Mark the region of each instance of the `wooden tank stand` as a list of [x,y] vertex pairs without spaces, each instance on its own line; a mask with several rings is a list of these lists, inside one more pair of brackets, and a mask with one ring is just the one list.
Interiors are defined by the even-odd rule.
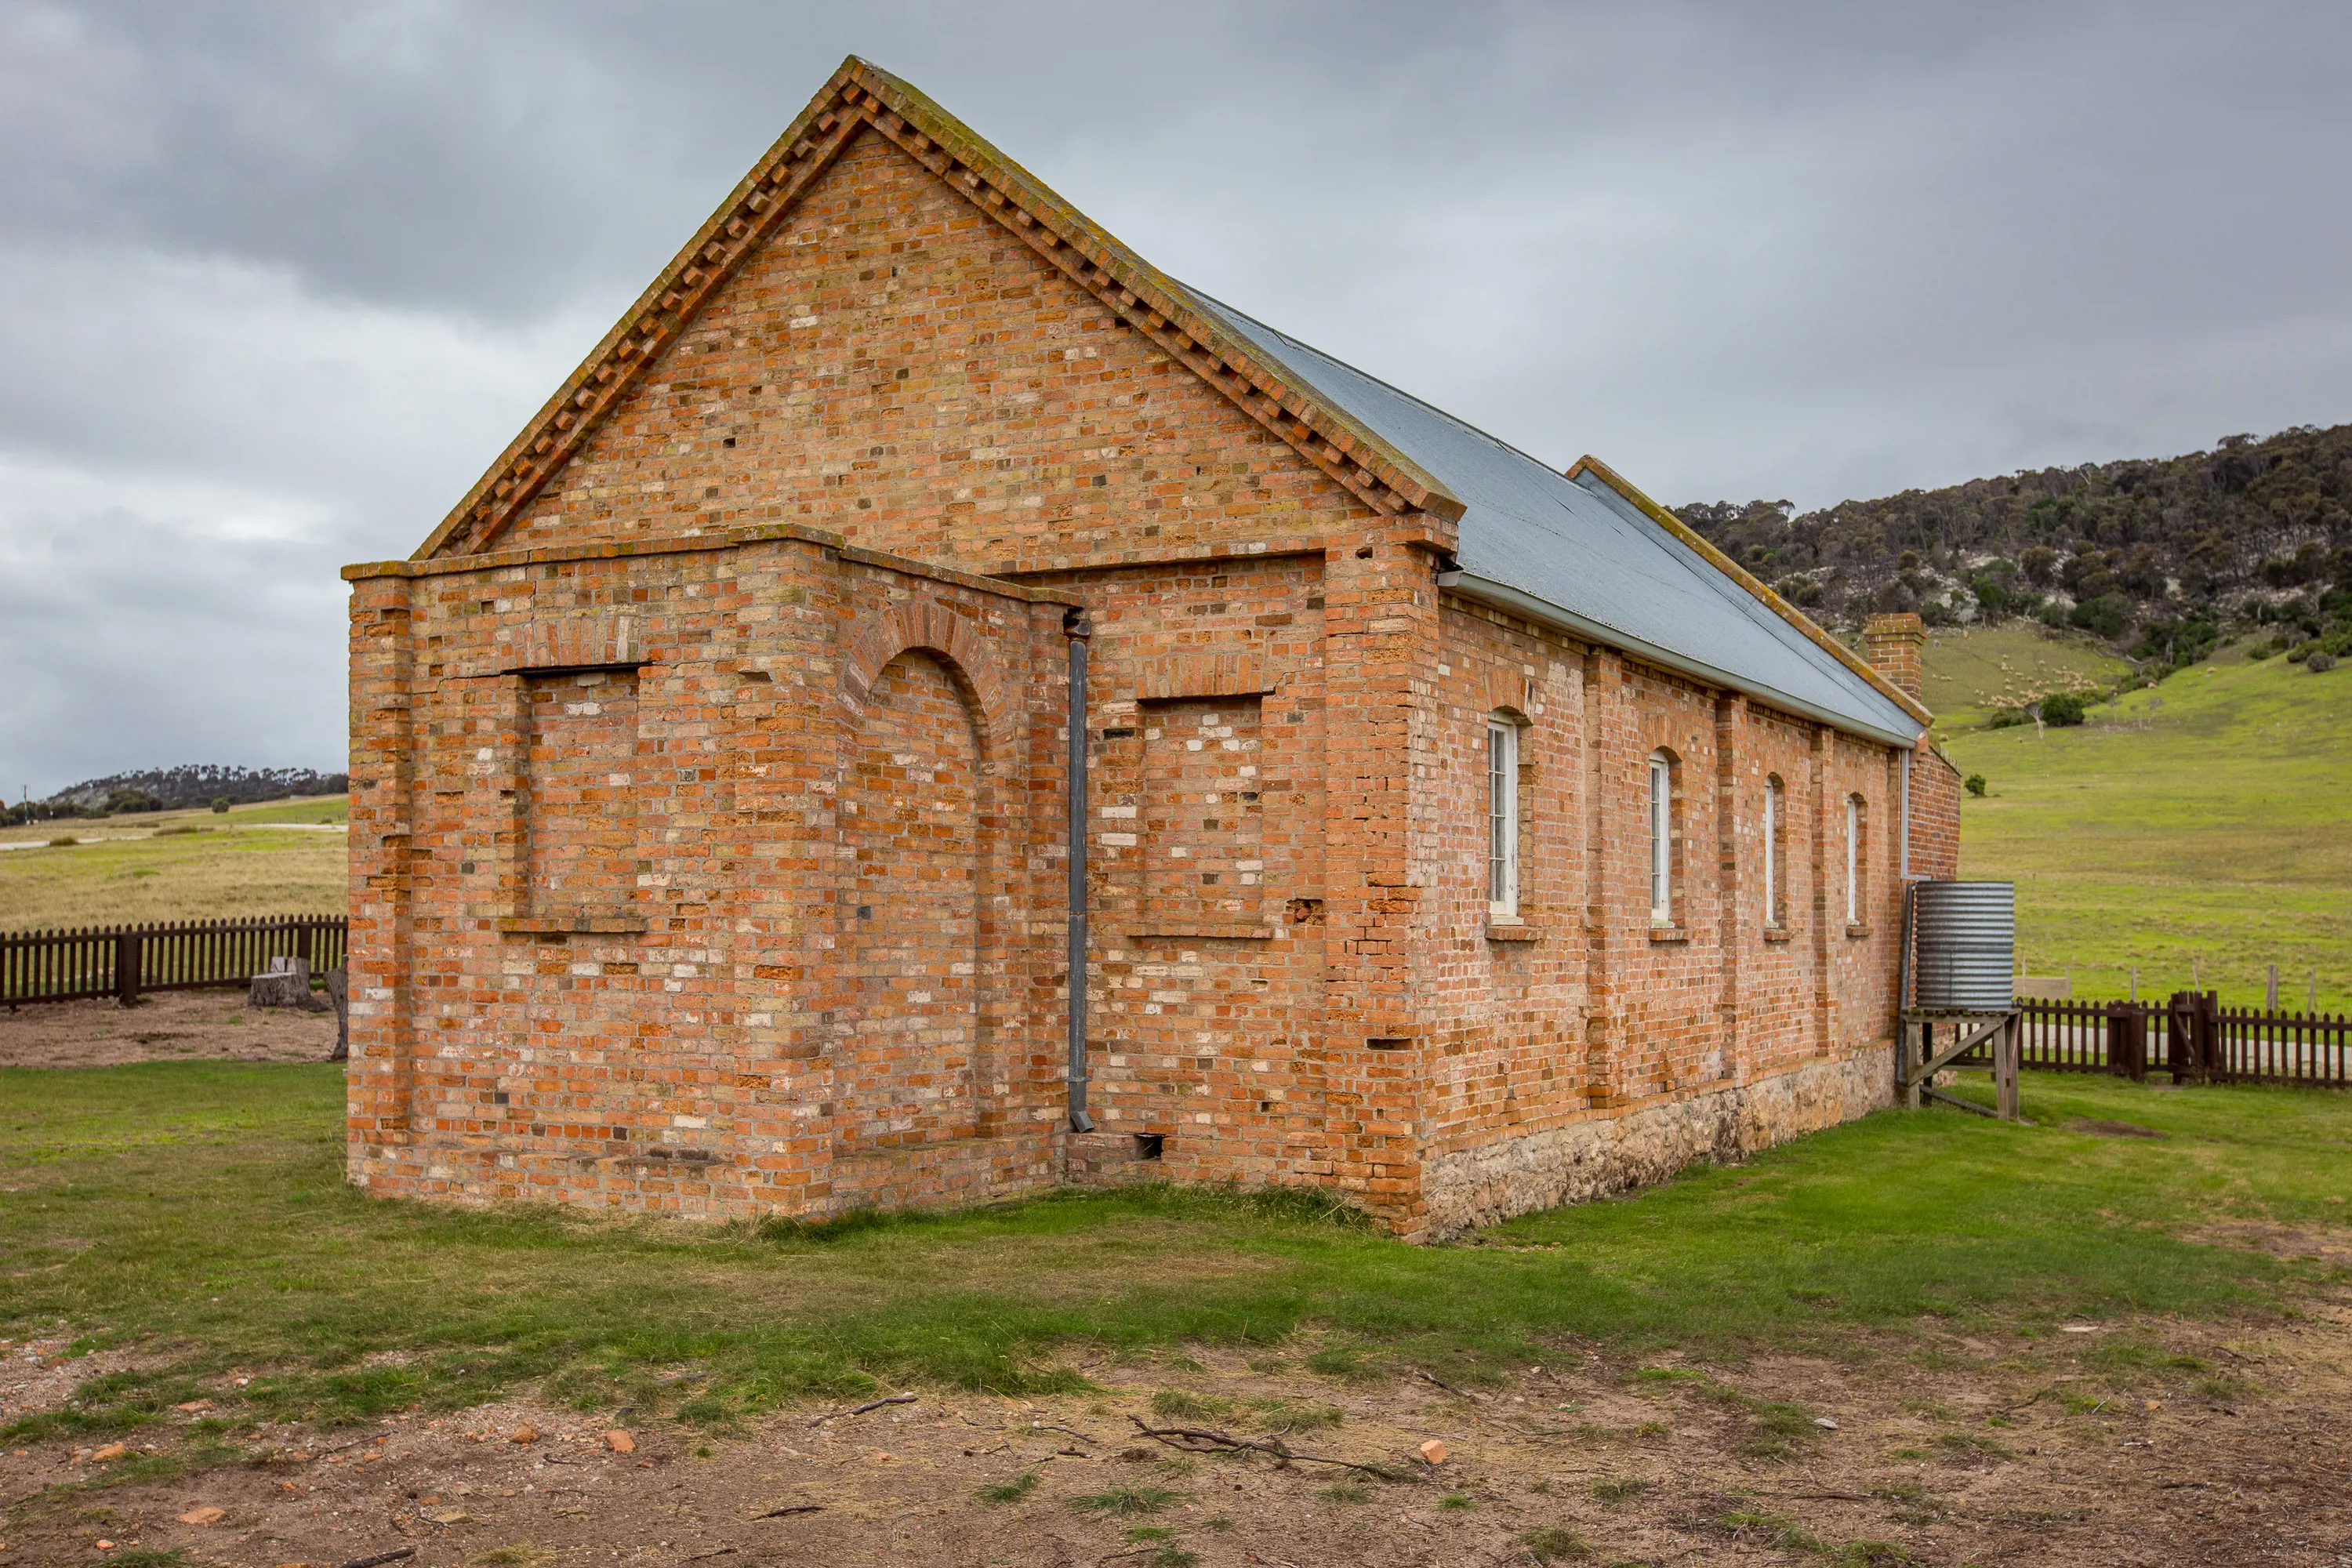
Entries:
[[[1901,1104],[1917,1110],[1925,1098],[1970,1112],[2009,1121],[2021,1121],[2019,1082],[2021,1046],[2020,1016],[2016,1011],[1991,1013],[1904,1008],[1899,1015],[1896,1085]],[[1996,1107],[1993,1111],[1933,1088],[1932,1079],[1938,1070],[1988,1040],[1991,1040]],[[1951,1043],[1938,1047],[1937,1037],[1939,1025],[1951,1026]],[[1913,1056],[1915,1030],[1916,1034],[1916,1056]]]

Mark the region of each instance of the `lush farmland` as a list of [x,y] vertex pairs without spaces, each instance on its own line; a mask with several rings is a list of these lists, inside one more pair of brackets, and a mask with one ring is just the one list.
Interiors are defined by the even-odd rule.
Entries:
[[[2153,688],[2092,709],[2082,729],[1969,730],[1950,736],[1946,749],[1965,772],[1986,775],[1988,795],[1963,800],[1963,874],[2019,882],[2021,959],[2032,973],[2073,973],[2077,995],[2122,996],[2137,963],[2143,996],[2200,983],[2231,1003],[2260,1002],[2269,963],[2281,966],[2283,1003],[2301,1007],[2315,975],[2319,1005],[2330,1011],[2352,1008],[2352,675],[2340,669],[2315,676],[2279,657],[2254,663],[2232,648]],[[1930,689],[1986,701],[1997,692],[1971,640],[1948,637],[1930,647]]]

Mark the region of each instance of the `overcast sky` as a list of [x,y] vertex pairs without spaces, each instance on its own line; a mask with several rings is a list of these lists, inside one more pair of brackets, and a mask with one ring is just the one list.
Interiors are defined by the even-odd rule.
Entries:
[[2351,5],[2326,5],[1511,4],[0,4],[0,786],[40,795],[88,775],[182,762],[342,766],[344,562],[406,555],[850,51],[912,80],[1162,268],[1561,465],[1591,450],[1666,501],[1789,498],[1803,507],[2032,466],[2193,450],[2225,434],[2352,420]]

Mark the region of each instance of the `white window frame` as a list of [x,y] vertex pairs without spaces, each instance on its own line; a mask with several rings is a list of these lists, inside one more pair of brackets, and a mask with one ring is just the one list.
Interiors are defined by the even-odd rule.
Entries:
[[1763,889],[1764,923],[1771,928],[1781,925],[1780,845],[1783,784],[1777,777],[1767,777],[1764,793],[1763,836]]
[[1650,916],[1653,925],[1664,926],[1673,924],[1672,808],[1672,762],[1663,751],[1654,752],[1648,760],[1650,865]]
[[1491,720],[1486,728],[1488,802],[1487,909],[1491,919],[1517,920],[1519,886],[1518,728],[1508,721]]
[[1861,837],[1863,830],[1863,802],[1859,796],[1849,795],[1846,803],[1846,887],[1847,924],[1862,923],[1862,895],[1860,871]]

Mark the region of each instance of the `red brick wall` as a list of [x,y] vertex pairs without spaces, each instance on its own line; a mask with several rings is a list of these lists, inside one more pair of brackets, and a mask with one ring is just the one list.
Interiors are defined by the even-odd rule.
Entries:
[[[1885,1035],[1899,842],[1889,753],[1438,594],[1427,518],[1381,519],[872,132],[850,149],[487,556],[354,573],[352,1172],[382,1191],[739,1213],[971,1198],[1053,1182],[1076,1152],[1063,1142],[1064,605],[1085,605],[1093,628],[1090,1003],[1096,1166],[1124,1133],[1158,1134],[1169,1177],[1333,1184],[1412,1234],[1430,1225],[1423,1171],[1444,1152],[1681,1103],[1866,1049]],[[1521,931],[1489,933],[1485,887],[1486,722],[1499,712],[1521,728]],[[1646,757],[1662,746],[1676,757],[1675,925],[1654,931],[1647,904]],[[1763,781],[1777,773],[1788,808],[1786,929],[1768,931],[1757,846]],[[1871,909],[1849,932],[1843,905],[1843,798],[1869,801]]]
[[[360,578],[354,593],[353,1173],[379,1190],[486,1199],[529,1195],[709,1213],[965,1197],[1053,1179],[1048,1142],[1060,1108],[1055,877],[1031,848],[1059,840],[1060,604],[1016,590],[918,575],[801,538],[614,553],[593,548]],[[526,697],[569,679],[523,668],[546,625],[623,626],[638,652],[630,816],[607,816],[599,865],[628,864],[625,885],[551,906],[527,875],[537,747]],[[974,1129],[1013,1134],[947,1159],[939,1146]]]
[[1922,747],[1915,757],[1910,785],[1912,834],[1911,869],[1913,876],[1949,880],[1958,876],[1961,792],[1964,784],[1958,770],[1937,748]]
[[761,254],[751,258],[526,511],[501,543],[656,535],[771,521],[810,522],[865,545],[984,572],[1181,555],[1214,542],[1309,537],[1378,521],[1340,489],[919,164],[869,128],[822,174]]
[[[1435,1154],[1761,1080],[1828,1057],[1853,1058],[1889,1038],[1893,947],[1883,910],[1895,908],[1900,888],[1886,848],[1872,849],[1865,889],[1870,917],[1851,931],[1844,917],[1844,799],[1862,794],[1873,834],[1886,822],[1890,753],[1460,602],[1444,611],[1422,768],[1415,868],[1426,880],[1420,942],[1428,1153]],[[1490,924],[1485,878],[1487,717],[1497,713],[1520,721],[1521,932]],[[1673,923],[1659,930],[1649,914],[1646,762],[1659,749],[1675,758]],[[1783,782],[1786,923],[1769,931],[1761,875],[1762,789],[1777,774]]]

